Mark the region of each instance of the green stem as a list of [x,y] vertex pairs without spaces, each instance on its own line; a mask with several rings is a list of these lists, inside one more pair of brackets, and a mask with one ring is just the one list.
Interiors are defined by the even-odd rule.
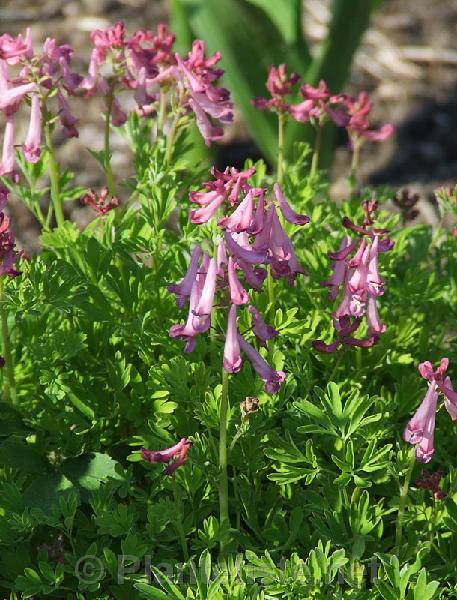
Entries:
[[407,470],[404,483],[400,491],[399,507],[398,510],[396,528],[396,545],[397,553],[400,554],[402,542],[403,518],[408,496],[409,487],[411,478],[415,463],[415,447],[413,447],[410,452],[408,469]]
[[174,474],[172,477],[172,483],[176,514],[175,526],[179,537],[185,561],[187,562],[189,560],[189,556],[188,549],[182,522],[182,507],[178,492],[176,479]]
[[283,180],[284,166],[284,129],[286,117],[286,113],[279,113],[278,118],[278,148],[277,171],[277,182],[281,185]]
[[166,117],[166,103],[167,97],[166,93],[162,90],[160,94],[159,106],[158,119],[158,129],[162,134],[164,128]]
[[184,100],[184,94],[178,91],[178,98],[175,104],[172,101],[172,107],[174,104],[174,108],[175,114],[171,126],[170,130],[167,135],[165,160],[167,164],[169,164],[173,155],[177,133],[179,128],[181,116],[181,110],[182,104]]
[[0,279],[0,315],[1,321],[2,347],[5,363],[6,376],[4,378],[4,398],[5,402],[10,402],[15,406],[17,403],[17,399],[16,386],[14,372],[14,366],[11,351],[8,323],[8,313],[6,307],[6,297],[4,287],[4,281],[2,276]]
[[[220,424],[219,447],[219,477],[220,475],[219,487],[220,526],[230,526],[229,518],[228,495],[227,453],[227,415],[229,403],[229,375],[224,369],[222,372],[222,389],[220,409]],[[223,554],[224,548],[223,542],[221,542],[221,554]]]
[[[275,308],[274,284],[270,266],[268,266],[267,285],[268,292],[269,310],[270,314],[271,324],[274,327],[276,309]],[[273,357],[274,351],[274,338],[268,341],[268,359],[270,363]]]
[[116,190],[112,170],[110,148],[110,133],[111,119],[113,95],[112,89],[107,96],[107,105],[105,117],[104,138],[104,163],[107,185],[109,192],[112,197],[116,196]]
[[49,156],[49,168],[51,187],[51,199],[56,219],[57,225],[59,227],[64,224],[65,220],[60,195],[59,168],[56,158],[55,150],[52,139],[51,127],[48,121],[44,127],[45,133],[46,144]]
[[358,139],[354,139],[353,142],[353,151],[351,164],[351,168],[349,180],[350,188],[350,194],[352,195],[356,189],[358,181],[357,177],[357,173],[360,153],[360,143]]
[[322,137],[322,126],[317,124],[316,130],[315,143],[314,152],[312,158],[311,168],[310,173],[310,180],[314,180],[317,173],[319,161],[320,152]]

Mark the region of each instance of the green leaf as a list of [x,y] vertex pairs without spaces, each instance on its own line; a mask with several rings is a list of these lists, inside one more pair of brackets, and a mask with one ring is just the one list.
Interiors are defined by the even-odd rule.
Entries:
[[0,464],[14,468],[29,473],[37,473],[41,474],[49,469],[49,465],[40,453],[35,449],[22,440],[14,437],[11,437],[0,443]]
[[119,464],[108,455],[96,452],[90,454],[82,455],[76,458],[69,459],[63,463],[61,468],[64,475],[77,486],[87,491],[93,491],[98,489],[102,482],[112,479],[123,481],[123,477],[116,470]]

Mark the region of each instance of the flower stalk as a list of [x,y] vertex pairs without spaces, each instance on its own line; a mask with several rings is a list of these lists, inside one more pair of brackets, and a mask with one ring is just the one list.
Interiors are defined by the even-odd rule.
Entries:
[[[230,527],[229,514],[228,487],[227,458],[227,416],[229,404],[229,375],[223,368],[222,373],[222,388],[220,408],[220,423],[219,446],[219,496],[220,518],[220,524],[221,528]],[[221,540],[220,552],[224,554],[224,544]]]
[[395,544],[398,554],[400,553],[402,542],[403,522],[405,509],[407,504],[408,494],[411,478],[415,463],[415,452],[413,447],[409,454],[409,462],[403,485],[400,490],[400,494],[398,512],[397,516]]
[[111,90],[107,98],[107,105],[105,117],[104,132],[104,163],[106,180],[109,193],[112,197],[116,197],[116,190],[112,171],[110,147],[110,133],[112,109],[113,97],[113,91]]
[[280,112],[278,115],[278,153],[277,176],[277,182],[281,185],[283,181],[284,169],[284,134],[285,124],[287,116],[285,113]]
[[59,227],[64,224],[65,220],[60,193],[59,170],[54,145],[53,146],[51,127],[49,121],[47,121],[44,128],[45,130],[45,135],[46,145],[48,153],[50,182],[51,182],[51,199],[58,228]]

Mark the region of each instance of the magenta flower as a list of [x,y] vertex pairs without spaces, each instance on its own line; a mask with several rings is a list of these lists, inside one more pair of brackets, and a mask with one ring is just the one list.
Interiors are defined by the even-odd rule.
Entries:
[[[266,189],[252,187],[247,181],[255,172],[255,167],[243,171],[227,168],[224,173],[212,168],[214,180],[204,184],[205,191],[194,191],[189,194],[190,201],[200,207],[190,211],[190,221],[200,224],[211,220],[219,208],[223,212],[217,224],[223,237],[216,242],[213,259],[207,256],[207,266],[197,268],[197,257],[182,282],[168,288],[180,298],[187,298],[191,286],[188,318],[184,325],[172,325],[169,335],[186,341],[185,351],[193,351],[197,335],[209,330],[211,311],[228,309],[227,326],[224,353],[224,368],[229,372],[237,372],[241,366],[240,347],[248,354],[255,369],[265,382],[265,390],[269,393],[275,393],[286,376],[282,371],[274,371],[251,345],[237,334],[236,310],[250,303],[250,290],[260,290],[268,272],[260,265],[271,264],[271,275],[276,278],[284,277],[291,285],[297,274],[304,272],[295,255],[292,243],[279,222],[275,201],[268,199]],[[252,329],[260,345],[264,345],[279,333],[274,328],[266,324],[256,308],[250,305]],[[301,225],[308,223],[308,218],[293,211],[283,196],[279,187],[275,187],[276,198],[288,220]],[[199,82],[192,82],[196,87]],[[196,281],[191,285],[193,277]]]
[[270,66],[266,84],[267,89],[272,97],[269,100],[262,97],[257,97],[252,100],[252,104],[257,108],[263,111],[271,110],[277,112],[288,112],[289,106],[284,99],[293,92],[293,87],[299,79],[299,75],[295,73],[288,75],[286,71],[286,65],[282,64],[277,67]]
[[432,364],[428,361],[420,364],[418,368],[421,376],[429,382],[428,390],[422,402],[414,415],[407,424],[404,433],[404,437],[405,441],[416,446],[416,459],[420,462],[426,463],[430,461],[434,452],[434,434],[437,406],[439,391],[443,394],[445,406],[453,421],[457,419],[457,395],[454,391],[450,377],[445,377],[445,373],[448,367],[449,361],[447,358],[442,358],[438,368],[434,371]]
[[263,358],[252,345],[247,342],[240,334],[238,338],[240,346],[243,351],[248,357],[255,371],[264,382],[265,391],[270,394],[276,393],[279,389],[280,385],[285,379],[286,375],[283,371],[276,371],[269,366]]
[[226,372],[233,373],[237,372],[240,370],[242,362],[240,355],[240,347],[238,337],[236,311],[236,305],[232,304],[228,314],[226,338],[225,342],[223,360],[223,365]]
[[278,183],[274,184],[274,192],[284,219],[290,223],[298,225],[304,225],[310,222],[309,216],[297,214],[290,206],[281,191],[280,187]]
[[41,153],[41,147],[40,149],[41,139],[42,116],[41,107],[41,100],[36,92],[32,94],[31,105],[31,112],[29,128],[27,136],[23,146],[24,155],[27,161],[31,163],[34,163],[38,161]]
[[186,438],[182,438],[178,443],[171,447],[164,450],[156,451],[151,451],[141,447],[141,457],[148,462],[153,463],[168,463],[164,471],[165,475],[171,475],[181,466],[185,463],[187,453],[192,444],[190,440]]
[[225,216],[218,221],[219,226],[231,232],[240,232],[247,231],[250,227],[252,223],[254,206],[253,196],[251,190],[249,190],[244,198],[233,213],[229,216]]
[[436,388],[435,382],[431,381],[427,392],[421,404],[413,417],[408,423],[404,432],[404,437],[405,441],[416,446],[416,459],[420,462],[426,463],[430,461],[434,452],[433,441],[438,395]]
[[200,296],[193,312],[194,316],[193,322],[193,326],[196,331],[202,332],[207,331],[210,325],[210,316],[213,306],[216,287],[217,264],[214,258],[211,258],[209,262],[208,268],[204,284]]
[[21,62],[22,59],[26,58],[30,59],[33,53],[31,35],[31,29],[27,27],[25,37],[23,40],[21,33],[15,38],[9,34],[6,33],[0,36],[0,59],[5,61],[11,65],[15,65]]
[[253,305],[249,305],[249,309],[252,319],[252,329],[260,345],[265,346],[267,341],[277,336],[279,332],[269,325],[266,324],[261,315],[259,311]]
[[230,256],[228,260],[228,279],[230,294],[230,300],[233,305],[243,305],[248,303],[249,299],[248,295],[246,291],[243,287],[238,278],[235,267],[235,262],[231,256]]
[[[362,202],[365,217],[363,226],[354,225],[346,216],[343,220],[343,225],[361,237],[352,241],[348,235],[343,239],[337,252],[328,254],[333,260],[333,273],[330,279],[320,284],[329,288],[330,299],[335,301],[341,292],[339,304],[333,315],[333,321],[337,336],[334,342],[327,344],[320,340],[316,340],[313,345],[316,350],[324,352],[334,352],[342,345],[370,347],[377,341],[386,328],[380,319],[377,303],[377,298],[384,293],[384,283],[379,274],[378,266],[379,252],[388,251],[394,243],[386,237],[387,231],[373,228],[373,214],[377,207],[377,202]],[[357,338],[352,335],[362,323],[363,316],[366,316],[367,330],[367,338]]]
[[168,291],[175,294],[176,298],[176,306],[181,309],[187,299],[190,298],[191,291],[197,275],[199,265],[199,261],[201,253],[201,248],[197,245],[193,250],[189,266],[185,276],[180,284],[172,284],[168,286]]
[[4,132],[3,144],[2,159],[0,163],[0,176],[4,176],[13,173],[16,165],[14,141],[14,115],[7,115],[6,120],[6,124]]

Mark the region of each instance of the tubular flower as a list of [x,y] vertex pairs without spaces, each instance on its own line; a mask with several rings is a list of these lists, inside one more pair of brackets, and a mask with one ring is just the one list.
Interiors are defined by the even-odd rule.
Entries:
[[28,133],[25,141],[23,147],[24,156],[28,162],[33,163],[37,162],[39,159],[41,151],[40,147],[41,141],[41,132],[42,122],[41,103],[38,95],[36,92],[32,94],[30,123]]
[[[337,252],[328,253],[333,262],[333,273],[329,280],[320,283],[329,289],[330,300],[336,300],[340,294],[339,304],[333,315],[333,322],[337,335],[335,342],[327,344],[320,340],[316,340],[313,345],[316,350],[324,352],[333,352],[343,345],[369,347],[374,345],[386,328],[380,319],[377,303],[378,297],[384,294],[384,283],[380,276],[378,267],[379,253],[391,250],[393,241],[386,237],[387,231],[373,228],[373,215],[378,203],[372,201],[361,203],[365,216],[363,226],[354,225],[346,216],[343,220],[343,225],[359,237],[354,240],[349,236],[344,237]],[[356,338],[351,335],[361,326],[364,315],[366,319],[367,329],[366,338]]]
[[231,374],[240,370],[242,362],[240,355],[240,347],[238,337],[236,315],[236,305],[232,304],[228,315],[226,339],[224,348],[223,365],[225,370]]
[[[210,314],[213,310],[226,309],[228,314],[224,355],[224,369],[229,372],[237,372],[241,366],[240,347],[250,359],[254,368],[264,381],[266,393],[275,393],[286,376],[282,371],[277,372],[270,368],[256,349],[237,333],[236,313],[246,305],[251,316],[252,330],[260,346],[264,346],[279,333],[274,328],[266,324],[259,312],[250,302],[250,290],[259,291],[268,273],[261,265],[270,264],[273,277],[286,279],[290,285],[303,270],[294,252],[292,242],[280,224],[275,201],[267,199],[267,190],[250,186],[247,180],[256,172],[254,167],[244,171],[228,168],[223,172],[213,169],[214,180],[204,184],[204,191],[192,191],[189,196],[191,202],[200,207],[190,211],[190,220],[195,223],[205,223],[214,218],[218,209],[222,214],[217,221],[221,236],[216,245],[213,259],[206,254],[198,267],[199,254],[193,254],[187,273],[180,284],[169,286],[169,291],[175,293],[181,306],[190,293],[188,318],[185,324],[175,324],[170,329],[170,336],[185,341],[185,351],[193,351],[198,334],[207,331],[210,326]],[[302,226],[308,222],[308,217],[294,212],[276,184],[274,188],[279,209],[294,223]]]
[[168,286],[168,291],[175,294],[176,298],[176,304],[181,309],[185,302],[190,296],[193,284],[197,275],[199,258],[201,253],[201,247],[197,245],[193,251],[188,269],[184,278],[180,284],[172,284]]
[[168,463],[164,471],[165,475],[171,475],[181,466],[185,463],[187,453],[192,444],[190,440],[186,438],[182,438],[178,443],[171,447],[164,450],[156,451],[151,451],[141,447],[141,457],[148,462],[153,463]]
[[435,423],[439,393],[441,392],[444,398],[444,403],[447,410],[453,421],[457,420],[457,394],[453,389],[452,383],[450,377],[445,375],[449,362],[448,358],[442,358],[438,368],[434,371],[432,364],[428,361],[420,364],[418,368],[421,376],[428,381],[428,390],[422,402],[416,412],[406,425],[403,436],[405,441],[416,446],[416,459],[420,462],[426,463],[430,461],[434,452],[434,437]]
[[283,371],[276,371],[269,366],[268,364],[252,345],[247,342],[240,334],[238,336],[240,347],[249,359],[255,371],[264,382],[265,391],[270,394],[276,393],[279,389],[280,385],[285,379],[286,375]]

